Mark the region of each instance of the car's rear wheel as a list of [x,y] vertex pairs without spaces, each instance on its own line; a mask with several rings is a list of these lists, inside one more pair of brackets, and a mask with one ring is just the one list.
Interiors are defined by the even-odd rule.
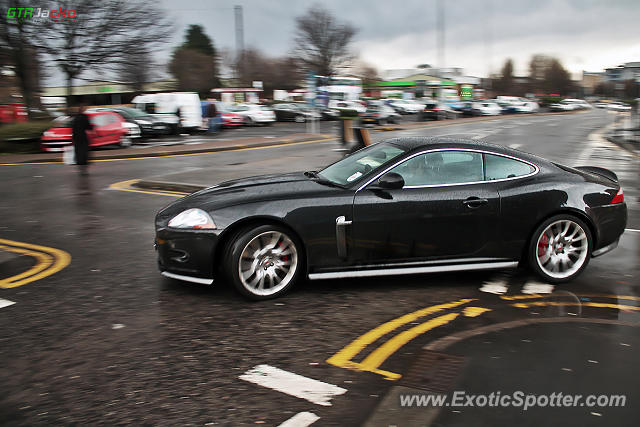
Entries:
[[592,244],[592,237],[589,228],[582,220],[570,215],[557,215],[543,222],[535,231],[529,245],[529,263],[533,270],[546,281],[553,283],[560,283],[570,281],[580,274],[586,267],[590,259]]
[[244,120],[244,124],[248,126],[254,126],[255,124],[254,120],[251,117],[247,116]]
[[294,120],[298,123],[304,123],[305,121],[305,117],[302,115],[296,115]]
[[226,259],[226,269],[231,281],[239,292],[245,297],[256,300],[274,298],[283,294],[295,284],[303,269],[303,257],[298,239],[289,231],[282,227],[274,225],[264,225],[240,232],[230,245]]

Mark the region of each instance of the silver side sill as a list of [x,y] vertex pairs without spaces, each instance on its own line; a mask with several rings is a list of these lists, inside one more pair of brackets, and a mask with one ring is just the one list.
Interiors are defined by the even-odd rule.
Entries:
[[493,269],[514,268],[518,266],[518,261],[511,261],[509,262],[477,263],[473,264],[442,265],[417,267],[377,269],[366,270],[346,271],[319,273],[312,273],[308,276],[310,280],[344,278],[382,276],[426,273],[445,272],[459,271],[480,270]]
[[592,252],[592,257],[597,257],[606,253],[614,249],[618,246],[619,240],[616,240],[616,241],[606,246]]
[[214,279],[199,278],[188,276],[171,273],[164,271],[160,273],[166,277],[178,280],[202,284],[209,285],[213,284]]

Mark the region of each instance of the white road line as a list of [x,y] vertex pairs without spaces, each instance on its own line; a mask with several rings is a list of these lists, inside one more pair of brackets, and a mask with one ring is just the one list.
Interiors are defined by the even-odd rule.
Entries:
[[554,289],[554,285],[547,284],[534,281],[529,281],[522,287],[521,293],[526,294],[548,294],[552,293]]
[[640,230],[638,229],[625,229],[625,231],[638,232],[640,232]]
[[320,418],[316,415],[310,412],[301,412],[279,425],[279,427],[304,427],[308,426],[312,424]]
[[282,392],[311,402],[323,406],[331,406],[330,400],[335,396],[342,395],[348,391],[343,388],[334,385],[309,378],[274,367],[262,364],[264,365],[258,365],[241,375],[240,379]]
[[15,304],[15,302],[8,300],[0,298],[0,308],[2,308],[10,306],[14,304]]
[[506,293],[508,290],[508,286],[505,280],[493,280],[491,281],[485,281],[482,286],[479,290],[483,292],[491,293],[500,295]]

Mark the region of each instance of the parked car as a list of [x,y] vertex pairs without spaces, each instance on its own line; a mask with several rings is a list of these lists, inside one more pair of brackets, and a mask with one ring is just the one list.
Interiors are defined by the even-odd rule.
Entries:
[[[93,130],[89,131],[89,146],[94,147],[108,145],[119,145],[123,147],[130,146],[132,142],[129,134],[129,130],[126,126],[126,122],[119,114],[111,112],[87,112],[90,121],[93,126]],[[40,140],[41,150],[49,152],[62,152],[64,148],[72,143],[72,131],[71,127],[72,117],[66,116],[62,116],[55,119],[53,127],[44,132]]]
[[167,115],[165,120],[170,120],[173,115],[176,121],[172,126],[172,133],[183,132],[195,132],[202,127],[202,116],[200,99],[197,93],[191,92],[172,92],[170,93],[159,93],[140,95],[136,96],[132,101],[135,107],[149,114],[160,114]]
[[592,109],[593,107],[587,101],[579,99],[574,99],[568,98],[564,99],[558,103],[552,104],[549,107],[551,111],[571,111],[583,109]]
[[539,111],[539,106],[537,102],[532,101],[524,100],[526,101],[514,102],[508,104],[505,108],[505,113],[534,113]]
[[328,109],[341,110],[354,110],[360,113],[365,113],[367,106],[359,102],[353,101],[348,101],[330,100],[328,104]]
[[412,101],[413,100],[397,99],[393,99],[391,100],[387,100],[387,104],[393,108],[397,112],[400,114],[413,114],[417,113],[423,109],[423,105]]
[[170,124],[165,122],[162,118],[147,113],[136,108],[121,106],[115,107],[108,107],[91,109],[90,111],[107,111],[114,112],[122,116],[126,122],[137,125],[139,129],[138,136],[142,135],[144,137],[162,134],[166,134],[170,132]]
[[562,100],[562,101],[552,104],[549,105],[549,110],[552,111],[561,111],[559,112],[567,111],[571,111],[578,110],[580,107],[576,104],[567,100]]
[[219,112],[220,111],[222,119],[222,126],[226,128],[230,128],[240,126],[244,124],[244,117],[236,112],[231,111],[232,107],[226,104],[221,102],[217,102],[216,106]]
[[584,271],[591,257],[599,256],[615,248],[626,226],[627,208],[616,174],[600,167],[570,168],[508,147],[468,140],[420,137],[391,139],[370,146],[348,156],[318,172],[313,171],[264,176],[228,181],[185,197],[160,210],[155,219],[158,266],[164,276],[208,285],[224,276],[243,295],[253,300],[280,296],[302,279],[329,279],[451,271],[503,269],[527,265],[547,283],[560,283],[572,280]]
[[432,100],[425,103],[419,120],[437,120],[454,119],[458,117],[458,113],[452,109],[446,104],[442,102]]
[[473,114],[477,116],[484,116],[499,115],[502,113],[502,109],[497,103],[490,101],[477,101],[472,103]]
[[243,121],[245,125],[259,125],[257,124],[269,125],[276,121],[276,117],[274,111],[267,106],[255,104],[240,104],[229,108],[231,111],[240,115],[243,117]]
[[396,123],[401,120],[400,114],[396,112],[396,110],[380,101],[370,101],[365,112],[360,114],[360,117],[363,124],[369,124],[374,123],[378,125],[384,125],[388,123]]
[[278,121],[294,121],[299,123],[303,123],[309,120],[321,118],[321,114],[310,109],[306,105],[293,103],[286,104],[276,104],[273,106],[273,110]]
[[607,108],[611,111],[624,112],[629,111],[633,108],[629,105],[621,102],[612,102],[608,104]]

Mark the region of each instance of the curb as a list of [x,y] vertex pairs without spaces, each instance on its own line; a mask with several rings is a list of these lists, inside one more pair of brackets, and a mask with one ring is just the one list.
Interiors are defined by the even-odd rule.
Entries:
[[[92,157],[91,161],[144,158],[174,156],[204,153],[212,153],[251,148],[258,148],[300,143],[314,141],[322,142],[335,139],[334,135],[324,134],[317,134],[316,136],[298,140],[283,139],[266,141],[253,144],[246,144],[228,145],[219,147],[197,148],[182,150],[169,150],[153,152],[120,153],[111,155],[97,156]],[[35,159],[26,159],[18,162],[14,162],[7,156],[0,157],[0,161],[4,163],[14,163],[18,164],[25,163],[62,163],[62,154],[58,153],[55,157],[51,157]],[[185,144],[176,144],[171,147],[183,147]]]
[[131,184],[131,188],[132,187],[148,190],[158,190],[163,191],[178,192],[190,194],[204,189],[209,187],[185,183],[177,183],[158,181],[149,181],[141,180]]

